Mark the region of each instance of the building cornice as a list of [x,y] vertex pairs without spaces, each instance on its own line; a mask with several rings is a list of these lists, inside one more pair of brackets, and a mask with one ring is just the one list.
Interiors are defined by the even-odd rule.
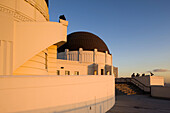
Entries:
[[1,4],[0,5],[0,11],[6,13],[7,13],[12,16],[16,19],[19,19],[21,21],[35,21],[35,20],[22,13],[19,11],[13,9],[9,7],[5,6]]

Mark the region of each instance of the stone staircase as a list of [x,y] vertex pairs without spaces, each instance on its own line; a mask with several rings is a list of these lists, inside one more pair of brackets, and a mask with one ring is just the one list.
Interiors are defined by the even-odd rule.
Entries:
[[139,88],[132,84],[122,83],[118,83],[120,84],[115,84],[116,95],[132,95],[139,94],[143,94],[144,92],[139,89]]

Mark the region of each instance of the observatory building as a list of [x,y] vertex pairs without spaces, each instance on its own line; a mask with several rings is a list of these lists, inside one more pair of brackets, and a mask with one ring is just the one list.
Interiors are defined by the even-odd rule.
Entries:
[[115,79],[118,75],[118,68],[113,66],[112,61],[112,56],[106,44],[97,36],[88,32],[75,32],[67,35],[67,30],[68,22],[64,16],[60,16],[59,22],[49,22],[48,4],[48,0],[1,0],[0,3],[0,73],[0,112],[3,113],[9,112],[36,113],[40,113],[44,112],[47,113],[51,112],[68,113],[103,113],[109,110],[115,103]]
[[[113,68],[116,68],[112,66],[112,56],[106,44],[97,36],[91,33],[87,32],[75,32],[70,34],[67,37],[67,42],[61,46],[57,49],[57,59],[59,59],[63,60],[62,63],[58,63],[57,70],[58,70],[58,74],[62,75],[66,74],[77,75],[77,74],[84,75],[113,75]],[[66,69],[69,72],[64,72],[62,71]],[[68,62],[73,61],[70,63]]]

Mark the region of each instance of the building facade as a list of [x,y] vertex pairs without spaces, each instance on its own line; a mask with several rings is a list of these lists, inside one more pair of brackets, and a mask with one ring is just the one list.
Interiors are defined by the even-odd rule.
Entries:
[[[113,73],[112,57],[108,50],[103,51],[99,48],[94,48],[91,50],[87,50],[83,47],[81,47],[77,50],[72,50],[68,48],[64,48],[64,51],[59,51],[60,48],[68,42],[67,30],[68,22],[61,17],[59,22],[50,22],[47,3],[48,0],[0,0],[0,71],[0,107],[1,105],[0,112],[4,113],[11,112],[20,112],[24,113],[29,112],[35,113],[50,112],[62,112],[73,113],[78,112],[89,113],[101,112],[103,113],[107,111],[115,104],[114,79]],[[106,76],[99,76],[104,75]]]
[[[66,70],[72,70],[72,72],[71,74],[75,74],[73,72],[77,72],[78,70],[82,70],[78,72],[83,75],[113,75],[112,57],[106,44],[97,36],[91,33],[87,32],[75,32],[70,34],[67,37],[67,42],[58,48],[57,53],[57,59],[65,60],[65,62],[67,62],[69,61],[77,63],[76,66],[75,65],[73,69],[70,69],[66,68]],[[59,71],[64,69],[59,68],[61,67],[65,67],[60,64],[58,70]],[[76,70],[73,70],[74,69]]]

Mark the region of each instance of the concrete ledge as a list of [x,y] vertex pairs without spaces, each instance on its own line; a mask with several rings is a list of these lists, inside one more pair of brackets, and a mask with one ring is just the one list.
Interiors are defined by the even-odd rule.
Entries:
[[96,75],[68,76],[55,76],[41,75],[39,76],[35,75],[19,76],[0,76],[0,107],[1,105],[0,111],[1,113],[12,112],[25,112],[40,113],[48,111],[54,112],[69,111],[69,113],[77,112],[80,113],[88,113],[89,107],[91,106],[90,113],[103,113],[110,109],[115,103],[115,90],[114,76],[109,76],[111,75],[105,76]]

